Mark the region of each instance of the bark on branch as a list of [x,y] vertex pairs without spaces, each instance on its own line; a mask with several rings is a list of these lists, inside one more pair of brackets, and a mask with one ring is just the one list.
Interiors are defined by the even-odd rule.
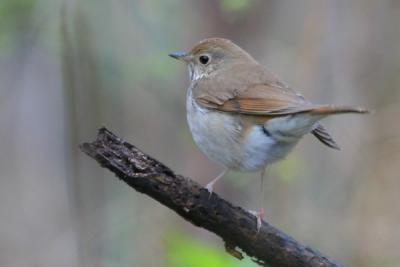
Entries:
[[256,226],[256,218],[247,211],[228,202],[213,192],[211,199],[207,190],[197,183],[188,178],[175,174],[172,170],[115,135],[105,128],[100,128],[96,141],[82,144],[80,149],[103,166],[116,174],[116,176],[138,191],[146,194],[173,210],[186,220],[197,226],[202,227],[221,237],[224,241],[227,252],[239,259],[243,257],[238,248],[261,265],[285,267],[308,267],[343,266],[318,252],[301,244],[281,231],[264,221],[261,230],[257,233]]

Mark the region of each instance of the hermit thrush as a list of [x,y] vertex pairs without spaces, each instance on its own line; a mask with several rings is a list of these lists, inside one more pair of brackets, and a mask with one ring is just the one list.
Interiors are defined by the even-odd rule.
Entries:
[[[324,144],[335,149],[340,149],[336,143],[319,121],[329,115],[345,113],[368,113],[366,109],[356,107],[327,105],[314,105],[288,86],[277,77],[261,65],[245,51],[227,39],[217,38],[211,38],[202,41],[196,45],[188,52],[181,52],[171,53],[170,56],[184,62],[188,65],[191,83],[187,91],[187,119],[194,141],[203,153],[216,162],[221,164],[225,167],[224,171],[206,185],[206,189],[212,194],[213,186],[228,170],[249,171],[261,171],[261,181],[263,181],[264,172],[267,165],[284,158],[305,134],[311,133]],[[262,208],[256,213],[258,230],[260,229],[263,212]]]

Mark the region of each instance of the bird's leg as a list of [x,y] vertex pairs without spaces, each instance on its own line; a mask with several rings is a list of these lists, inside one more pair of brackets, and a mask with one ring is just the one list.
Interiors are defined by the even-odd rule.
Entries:
[[260,209],[257,211],[251,211],[251,212],[255,217],[256,215],[257,223],[257,231],[258,233],[262,225],[262,220],[264,216],[264,207],[263,209],[264,201],[264,179],[266,168],[266,166],[262,169],[261,174],[261,186],[260,190],[261,190],[259,198],[260,203],[259,204]]
[[229,168],[225,168],[221,173],[206,185],[206,188],[209,192],[210,194],[210,198],[213,191],[213,187],[215,183],[227,173],[228,169]]

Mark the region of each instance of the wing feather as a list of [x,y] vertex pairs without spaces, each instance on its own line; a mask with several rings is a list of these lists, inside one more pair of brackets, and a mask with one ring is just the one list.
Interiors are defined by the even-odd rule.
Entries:
[[[193,95],[197,103],[206,108],[229,112],[252,115],[273,116],[278,116],[296,113],[311,110],[313,106],[304,97],[287,86],[276,76],[268,71],[262,66],[257,64],[251,65],[245,64],[241,65],[239,64],[229,69],[199,80],[193,85],[192,89],[194,93]],[[238,73],[234,76],[229,76],[229,73]]]

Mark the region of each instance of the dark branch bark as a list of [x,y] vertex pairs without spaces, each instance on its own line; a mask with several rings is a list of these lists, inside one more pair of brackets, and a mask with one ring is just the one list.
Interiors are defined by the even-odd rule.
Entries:
[[224,241],[227,252],[238,258],[243,258],[242,254],[235,248],[240,249],[261,265],[266,265],[284,267],[309,267],[342,266],[316,251],[303,245],[268,223],[264,221],[260,232],[256,231],[256,218],[246,210],[235,206],[213,193],[210,199],[208,191],[197,183],[188,178],[176,174],[166,166],[142,152],[134,146],[119,138],[103,127],[98,133],[97,140],[91,143],[84,143],[80,149],[97,161],[104,167],[115,173],[119,178],[138,191],[150,196],[177,213],[183,218],[197,226],[202,227],[220,236]]

